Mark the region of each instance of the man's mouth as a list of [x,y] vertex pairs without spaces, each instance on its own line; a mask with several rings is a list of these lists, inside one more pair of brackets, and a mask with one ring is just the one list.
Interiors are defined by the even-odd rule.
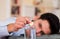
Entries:
[[45,33],[41,31],[42,32],[38,32],[35,34],[39,34],[44,35]]

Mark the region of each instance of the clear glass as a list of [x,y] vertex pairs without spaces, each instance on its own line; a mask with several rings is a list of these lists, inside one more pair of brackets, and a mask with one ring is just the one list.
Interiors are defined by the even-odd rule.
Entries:
[[[30,25],[31,24],[27,24],[24,29],[25,31],[24,35],[24,39],[36,39],[36,32],[35,28],[31,28]],[[27,35],[26,30],[27,30],[31,31],[29,32],[29,36]]]

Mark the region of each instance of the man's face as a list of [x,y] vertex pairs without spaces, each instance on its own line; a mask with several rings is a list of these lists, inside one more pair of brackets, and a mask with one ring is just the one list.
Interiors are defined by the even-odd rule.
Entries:
[[48,21],[47,20],[43,20],[42,19],[34,21],[34,25],[36,29],[36,32],[37,36],[41,36],[43,34],[50,34],[51,33],[50,29],[49,25],[50,26]]

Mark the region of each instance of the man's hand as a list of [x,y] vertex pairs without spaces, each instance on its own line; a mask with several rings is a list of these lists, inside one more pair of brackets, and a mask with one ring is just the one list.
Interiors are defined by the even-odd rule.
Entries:
[[16,28],[21,29],[19,28],[23,28],[27,23],[30,23],[30,21],[28,17],[23,17],[19,16],[21,17],[17,17],[15,24]]
[[20,17],[22,16],[18,17],[17,18],[15,23],[12,23],[7,26],[8,32],[13,32],[18,30],[24,27],[25,25],[26,24],[30,22],[29,18],[25,17]]

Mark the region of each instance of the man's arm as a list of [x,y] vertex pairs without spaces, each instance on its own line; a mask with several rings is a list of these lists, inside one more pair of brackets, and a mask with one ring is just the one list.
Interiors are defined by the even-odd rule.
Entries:
[[[13,32],[18,30],[22,28],[23,28],[27,21],[28,23],[29,21],[27,18],[23,17],[17,17],[17,19],[11,18],[6,21],[5,22],[0,24],[0,37],[9,35],[9,32]],[[15,23],[15,21],[16,21],[16,22]]]
[[0,26],[0,37],[9,35],[7,28],[7,26]]

